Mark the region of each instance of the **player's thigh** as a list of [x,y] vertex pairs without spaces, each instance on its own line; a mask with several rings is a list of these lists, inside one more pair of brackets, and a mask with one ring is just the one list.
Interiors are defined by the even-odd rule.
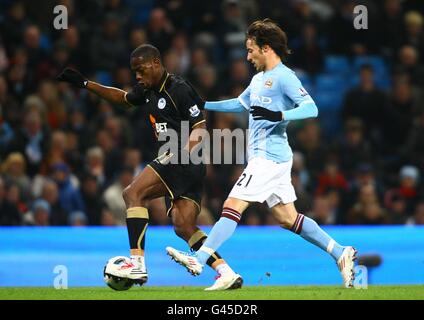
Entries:
[[289,228],[293,225],[296,219],[298,214],[293,202],[292,202],[285,204],[280,202],[280,203],[276,205],[271,208],[271,211],[278,223],[284,227]]
[[175,227],[181,227],[196,226],[197,217],[200,212],[198,205],[194,201],[187,199],[183,198],[179,198],[174,201],[173,206],[171,210],[171,214],[172,222]]
[[148,166],[144,168],[144,170],[135,177],[131,183],[126,189],[133,193],[138,197],[145,199],[143,200],[148,200],[164,196],[168,194],[168,190],[162,181],[154,171],[153,169]]

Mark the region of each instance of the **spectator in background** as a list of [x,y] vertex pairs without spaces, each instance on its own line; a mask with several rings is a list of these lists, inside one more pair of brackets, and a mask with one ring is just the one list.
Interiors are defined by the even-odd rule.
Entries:
[[103,13],[103,17],[110,15],[114,15],[118,20],[121,27],[123,33],[127,34],[133,17],[134,11],[133,13],[124,2],[120,0],[107,0],[102,2],[104,2],[104,6],[102,11]]
[[408,75],[410,81],[413,86],[419,89],[424,85],[424,67],[419,61],[419,54],[416,48],[409,45],[405,45],[400,48],[398,52],[399,62],[395,66],[393,72],[396,77],[404,74]]
[[56,130],[51,135],[51,142],[50,147],[47,153],[45,154],[42,165],[41,170],[42,173],[47,174],[53,164],[60,162],[67,162],[66,156],[67,146],[67,141],[65,133],[60,130]]
[[11,152],[7,157],[4,162],[1,166],[1,172],[7,185],[14,184],[18,186],[22,198],[25,202],[30,200],[31,196],[31,181],[26,174],[26,164],[25,159],[21,153],[17,152]]
[[32,71],[30,72],[35,72],[38,65],[46,59],[46,53],[41,46],[41,33],[40,28],[36,25],[28,25],[24,31],[23,37],[24,47],[27,53],[28,57],[28,68]]
[[241,58],[237,59],[231,60],[231,64],[229,69],[229,73],[226,77],[226,85],[221,89],[230,96],[238,96],[237,94],[235,95],[230,91],[230,89],[238,86],[244,88],[249,85],[250,76],[249,67],[246,62],[245,58]]
[[305,159],[305,165],[309,170],[312,179],[316,178],[321,169],[322,161],[327,153],[327,147],[324,143],[321,133],[321,129],[318,122],[314,119],[309,119],[302,121],[302,126],[297,133],[295,143],[293,149],[300,151],[304,155]]
[[318,195],[314,198],[313,203],[312,210],[306,214],[306,215],[316,221],[319,225],[323,225],[334,224],[336,220],[336,217],[334,216],[330,206],[329,199],[324,195]]
[[296,53],[293,57],[293,61],[292,62],[295,68],[305,71],[312,75],[318,74],[322,70],[324,62],[324,57],[323,52],[318,42],[317,35],[317,30],[314,24],[309,23],[303,26],[301,42],[300,46],[296,49]]
[[61,207],[69,213],[75,211],[81,211],[85,212],[85,209],[79,189],[71,183],[70,172],[69,168],[64,162],[59,162],[52,165],[51,170],[51,176],[57,184],[59,188],[59,199]]
[[367,64],[363,64],[360,69],[360,82],[359,86],[350,90],[346,93],[341,113],[344,124],[350,118],[355,117],[361,119],[365,127],[365,138],[371,141],[376,146],[381,145],[382,141],[383,120],[382,115],[387,114],[387,97],[383,91],[376,87],[374,77],[374,72],[372,66]]
[[146,32],[149,38],[149,42],[156,47],[157,47],[160,52],[165,52],[169,49],[172,39],[172,37],[175,31],[173,26],[171,22],[167,16],[165,11],[161,8],[154,8],[150,13],[149,20],[147,26]]
[[146,31],[143,28],[139,27],[135,27],[130,31],[129,42],[129,48],[128,55],[135,49],[139,46],[148,42],[147,37]]
[[103,151],[100,147],[96,146],[87,150],[85,157],[86,160],[84,172],[89,175],[96,177],[97,184],[98,184],[101,190],[106,186],[107,181],[106,180],[104,160],[104,155]]
[[106,208],[103,208],[101,218],[101,225],[104,226],[116,226],[117,224],[115,219],[111,211]]
[[298,212],[308,212],[310,209],[312,201],[312,197],[306,189],[306,185],[302,183],[301,173],[300,171],[296,169],[292,169],[292,184],[294,188],[296,193],[297,199],[295,203],[295,206]]
[[403,35],[403,31],[402,27],[403,21],[402,13],[401,0],[384,0],[384,4],[383,8],[382,17],[380,25],[380,33],[383,37],[382,41],[383,51],[384,54],[392,58],[396,55],[396,52],[401,43]]
[[35,111],[31,111],[25,114],[25,115],[23,128],[17,132],[14,137],[10,142],[7,149],[9,153],[15,151],[24,155],[28,168],[27,172],[31,178],[38,172],[42,163],[43,156],[47,153],[49,138],[48,132],[42,128],[42,122],[41,115]]
[[365,50],[361,44],[360,46],[361,41],[359,37],[360,37],[360,33],[355,31],[352,27],[353,21],[354,8],[356,4],[354,0],[343,1],[338,7],[336,13],[333,17],[329,22],[329,43],[331,52],[337,54],[343,54],[350,55],[359,51],[358,47],[361,47],[362,53]]
[[347,214],[346,221],[349,224],[383,224],[387,222],[386,212],[382,207],[378,199],[374,185],[368,184],[361,187],[359,191],[359,196],[357,201],[349,211]]
[[169,52],[175,54],[178,65],[177,64],[178,75],[185,75],[190,67],[190,58],[191,54],[188,46],[188,42],[187,35],[182,32],[178,32],[173,38]]
[[7,192],[5,183],[2,177],[0,175],[0,226],[6,226],[21,225],[22,221],[22,218],[16,205],[9,202],[6,198],[6,192]]
[[7,71],[7,78],[9,85],[9,89],[10,93],[18,102],[22,102],[27,94],[33,91],[36,85],[36,81],[34,78],[34,74],[29,71],[27,67],[28,59],[28,55],[26,51],[21,47],[19,47],[15,49],[14,48],[11,58],[13,62],[10,67]]
[[[9,92],[9,87],[6,79],[4,75],[0,74],[0,146],[3,149],[6,144],[12,139],[13,135],[13,131],[17,129],[20,121],[20,115],[21,109],[17,102]],[[2,153],[0,150],[0,154]]]
[[125,188],[130,185],[133,179],[133,168],[123,168],[115,182],[104,191],[103,195],[103,199],[107,207],[112,213],[114,216],[115,220],[118,225],[126,225],[126,215],[124,214],[126,211],[126,206],[122,194]]
[[8,44],[9,48],[13,49],[22,44],[22,36],[24,32],[25,28],[29,23],[26,13],[25,8],[23,1],[12,1],[8,9],[7,14],[4,15],[4,19],[0,25],[1,34],[4,39],[3,40]]
[[112,13],[108,13],[102,22],[102,28],[100,34],[94,36],[90,44],[91,46],[90,50],[92,67],[97,70],[111,72],[121,65],[127,65],[127,46],[126,42],[122,36],[122,29],[120,23],[120,18]]
[[421,112],[415,119],[413,126],[409,130],[407,141],[404,151],[405,156],[404,158],[414,164],[419,165],[422,170],[424,170],[424,139],[421,137],[424,137],[424,112]]
[[364,139],[364,125],[362,120],[358,118],[350,118],[346,120],[344,127],[344,134],[336,143],[336,149],[340,159],[340,165],[342,170],[346,175],[346,177],[350,180],[354,177],[356,168],[359,163],[369,162],[373,160],[375,156],[369,141]]
[[51,211],[50,220],[51,225],[62,226],[67,225],[69,212],[66,211],[61,205],[59,199],[59,192],[57,184],[53,180],[45,179],[42,186],[41,198],[49,203]]
[[37,226],[49,226],[50,224],[49,219],[50,221],[50,216],[51,210],[50,206],[48,202],[42,199],[37,199],[32,205],[32,210],[25,215],[25,220],[27,224]]
[[388,217],[388,221],[390,224],[394,224],[401,225],[406,224],[407,221],[409,217],[407,213],[406,206],[407,205],[405,199],[399,194],[393,194],[389,202],[389,203],[384,204],[387,209]]
[[89,56],[87,51],[85,50],[83,45],[80,40],[80,33],[77,26],[73,24],[69,24],[67,29],[63,29],[60,40],[57,40],[62,44],[60,45],[65,47],[68,53],[69,57],[69,64],[71,65],[80,67],[83,70],[87,70],[88,72],[89,66]]
[[83,202],[86,209],[88,224],[91,225],[101,225],[101,223],[104,205],[101,194],[101,191],[97,182],[97,178],[95,175],[87,174],[82,178],[82,182],[81,193]]
[[293,151],[293,163],[292,167],[294,171],[296,171],[299,177],[299,181],[303,187],[301,188],[305,188],[309,185],[310,181],[310,175],[305,165],[305,160],[304,156],[301,152],[297,151]]
[[245,42],[245,32],[247,25],[246,17],[242,9],[238,0],[224,0],[222,4],[222,20],[219,27],[219,33],[222,38],[224,47],[226,51],[226,57],[230,59],[240,58],[245,56],[245,50],[244,46]]
[[123,162],[125,167],[132,168],[133,172],[133,176],[135,176],[139,174],[144,168],[146,164],[143,161],[142,153],[137,149],[133,148],[129,148],[125,150],[124,155],[124,160]]
[[384,124],[385,125],[384,136],[390,143],[386,144],[387,146],[386,150],[393,155],[399,155],[407,142],[408,133],[414,122],[415,116],[424,110],[423,98],[419,91],[415,90],[411,87],[410,82],[405,78],[399,78],[394,84],[390,97],[388,114],[386,115],[387,119]]
[[23,215],[27,210],[27,202],[24,201],[21,196],[21,192],[19,186],[13,183],[8,185],[7,189],[6,198],[8,202],[16,206],[21,215]]
[[117,146],[118,141],[116,141],[112,138],[110,133],[104,129],[100,129],[102,130],[97,131],[96,137],[96,141],[98,145],[101,149],[104,155],[104,172],[106,179],[106,185],[113,179],[116,172],[120,170],[122,166],[122,156],[120,150]]
[[69,216],[69,225],[74,227],[87,226],[87,218],[84,212],[80,211],[73,211]]
[[406,165],[401,168],[399,174],[399,182],[397,186],[386,191],[384,198],[386,207],[390,208],[394,205],[392,203],[396,197],[403,197],[406,202],[406,211],[410,216],[418,200],[419,196],[419,186],[420,174],[418,169],[414,166]]
[[422,201],[416,205],[414,212],[414,214],[409,220],[408,218],[407,224],[418,225],[424,225],[424,202]]
[[325,162],[324,170],[318,177],[318,185],[316,191],[317,194],[321,194],[325,193],[329,189],[337,189],[343,191],[347,191],[348,187],[348,183],[343,173],[339,170],[339,166],[337,162],[333,160],[334,161],[329,161]]
[[404,17],[405,25],[405,30],[404,41],[403,41],[405,45],[409,45],[415,47],[417,51],[421,61],[421,63],[424,63],[424,57],[423,59],[424,51],[424,38],[423,21],[423,17],[421,13],[417,11],[411,11],[406,13]]
[[197,69],[196,72],[196,77],[195,81],[197,90],[201,97],[212,100],[217,99],[219,95],[220,90],[218,89],[217,82],[217,72],[215,68],[211,65],[207,65]]

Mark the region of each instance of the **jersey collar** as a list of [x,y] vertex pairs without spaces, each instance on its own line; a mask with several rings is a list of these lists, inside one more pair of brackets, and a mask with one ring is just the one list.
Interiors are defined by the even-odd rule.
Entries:
[[159,80],[159,84],[155,89],[159,91],[157,92],[162,92],[164,90],[165,86],[166,83],[168,79],[170,74],[165,70],[164,71],[164,72],[162,76],[160,82]]

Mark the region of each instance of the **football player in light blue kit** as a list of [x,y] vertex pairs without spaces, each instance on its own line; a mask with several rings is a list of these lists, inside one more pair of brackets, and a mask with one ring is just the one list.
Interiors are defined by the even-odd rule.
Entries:
[[[321,229],[315,221],[297,212],[294,203],[296,196],[291,181],[292,151],[289,145],[286,130],[289,121],[315,117],[319,114],[313,100],[303,87],[293,71],[281,62],[290,52],[287,46],[287,37],[283,30],[268,18],[251,24],[247,31],[247,60],[252,63],[259,72],[253,77],[250,84],[238,98],[216,102],[206,102],[204,109],[225,112],[250,112],[249,123],[248,164],[224,203],[221,218],[214,226],[205,242],[195,255],[182,252],[167,246],[167,253],[176,261],[184,266],[194,275],[200,274],[207,260],[233,233],[245,209],[253,202],[266,202],[280,226],[293,232],[327,252],[335,259],[342,276],[344,286],[348,288],[353,286],[354,276],[354,261],[356,257],[356,250],[350,246],[343,247]],[[226,272],[214,285],[206,290],[225,290],[239,274]]]

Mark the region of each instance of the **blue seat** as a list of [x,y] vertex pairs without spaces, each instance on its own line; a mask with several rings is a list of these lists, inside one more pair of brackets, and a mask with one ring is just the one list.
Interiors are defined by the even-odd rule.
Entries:
[[342,104],[344,95],[343,93],[339,92],[317,91],[313,98],[316,103],[318,110],[339,110]]
[[344,93],[347,87],[345,77],[339,75],[327,74],[321,74],[316,77],[315,82],[315,88],[317,92],[328,92],[328,91],[336,93],[337,92]]
[[324,66],[324,70],[326,73],[335,74],[347,74],[351,71],[351,67],[348,59],[346,56],[338,55],[329,55],[325,57]]
[[388,68],[386,63],[382,57],[374,55],[370,55],[366,56],[358,56],[354,58],[353,65],[355,71],[358,72],[361,66],[365,64],[367,64],[371,65],[375,73],[375,74],[379,74],[388,73]]

